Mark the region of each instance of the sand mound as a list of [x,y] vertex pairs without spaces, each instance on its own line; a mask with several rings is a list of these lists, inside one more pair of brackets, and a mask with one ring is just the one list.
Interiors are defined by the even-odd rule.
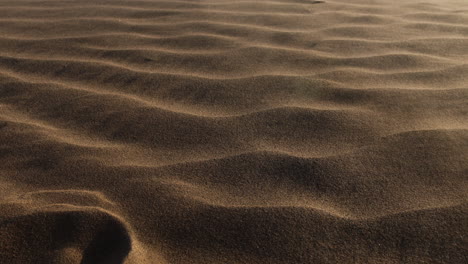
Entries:
[[0,0],[0,263],[79,263],[83,264],[196,263],[467,263],[468,135],[468,5],[465,0],[427,1],[354,0],[196,1],[132,0],[16,1]]

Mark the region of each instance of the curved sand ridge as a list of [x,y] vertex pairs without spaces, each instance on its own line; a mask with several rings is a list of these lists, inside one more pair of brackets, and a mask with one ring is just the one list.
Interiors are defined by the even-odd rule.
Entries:
[[0,263],[427,263],[467,263],[468,169],[468,6],[465,0],[427,1],[352,0],[178,1],[89,0],[65,1],[0,1]]

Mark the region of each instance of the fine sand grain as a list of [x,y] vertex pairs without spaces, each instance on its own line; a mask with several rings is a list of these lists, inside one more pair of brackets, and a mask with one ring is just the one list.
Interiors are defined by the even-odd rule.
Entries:
[[431,263],[468,264],[468,0],[241,0],[0,0],[0,264],[47,263],[67,264],[227,264]]

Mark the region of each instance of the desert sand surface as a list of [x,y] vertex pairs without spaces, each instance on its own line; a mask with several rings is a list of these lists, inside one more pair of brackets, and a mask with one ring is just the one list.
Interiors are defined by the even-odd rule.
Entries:
[[433,263],[468,264],[468,0],[322,0],[69,0],[0,0],[0,264],[46,263],[103,264],[223,264]]

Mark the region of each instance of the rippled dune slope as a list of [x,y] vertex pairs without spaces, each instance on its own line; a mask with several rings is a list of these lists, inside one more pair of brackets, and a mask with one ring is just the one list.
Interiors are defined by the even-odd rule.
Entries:
[[355,0],[241,0],[69,0],[0,0],[0,263],[162,264],[319,263],[468,263],[468,4],[466,0],[427,1]]

